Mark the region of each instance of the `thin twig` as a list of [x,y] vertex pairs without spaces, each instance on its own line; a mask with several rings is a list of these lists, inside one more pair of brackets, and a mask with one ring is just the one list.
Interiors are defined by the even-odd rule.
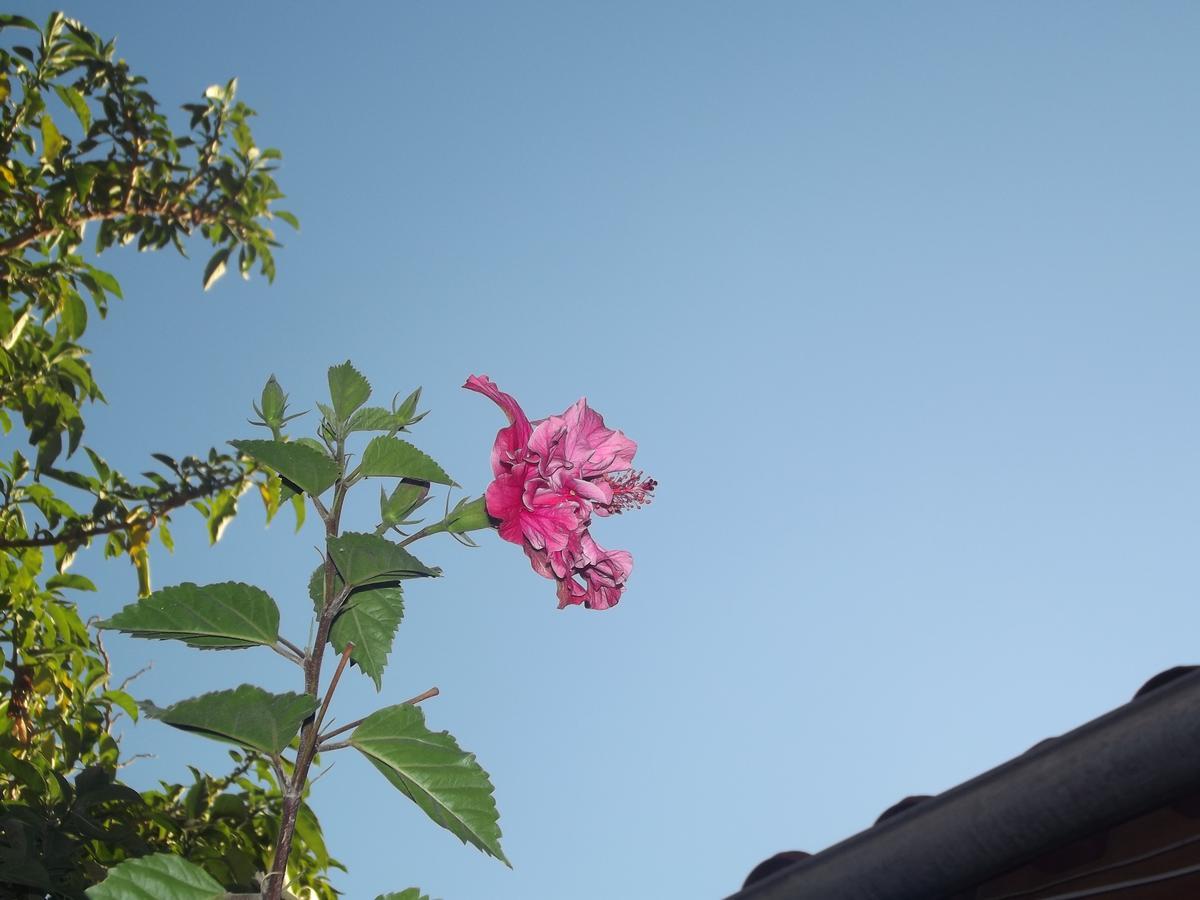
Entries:
[[296,654],[299,658],[303,659],[306,655],[306,651],[284,637],[280,636],[279,639],[279,643]]
[[139,753],[131,756],[125,760],[117,764],[116,768],[120,769],[124,768],[141,759],[153,759],[157,758],[155,754],[147,753]]
[[270,760],[279,783],[280,790],[282,790],[286,784],[287,780],[286,773],[283,766],[281,754],[272,754]]
[[302,654],[298,654],[289,648],[284,647],[277,645],[270,645],[270,649],[280,655],[287,660],[296,664],[302,667],[304,666],[304,658]]
[[327,690],[319,712],[313,726],[314,730],[318,733],[326,714],[336,687],[345,668],[349,662],[350,656],[354,648],[354,642],[347,642]]
[[344,741],[331,744],[321,745],[318,746],[318,752],[323,753],[345,748],[352,745],[352,741]]
[[[338,728],[320,736],[319,742],[327,741],[329,739],[357,727],[366,719],[361,718]],[[404,705],[416,705],[425,700],[430,699],[440,694],[440,690],[435,686],[420,694],[404,702]]]
[[117,690],[122,691],[135,680],[153,668],[153,661],[135,672],[123,680],[118,687]]

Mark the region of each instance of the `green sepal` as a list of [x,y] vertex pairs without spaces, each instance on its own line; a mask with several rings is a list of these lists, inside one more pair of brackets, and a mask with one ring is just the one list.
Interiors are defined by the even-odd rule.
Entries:
[[421,506],[428,499],[429,482],[402,480],[389,496],[381,486],[380,503],[381,523],[387,528],[404,522],[407,516]]

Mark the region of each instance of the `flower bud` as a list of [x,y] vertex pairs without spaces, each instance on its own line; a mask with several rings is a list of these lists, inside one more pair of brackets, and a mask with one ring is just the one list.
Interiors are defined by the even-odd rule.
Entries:
[[284,421],[287,402],[286,395],[273,374],[264,387],[261,395],[260,406],[260,413],[265,424],[276,428],[281,427]]

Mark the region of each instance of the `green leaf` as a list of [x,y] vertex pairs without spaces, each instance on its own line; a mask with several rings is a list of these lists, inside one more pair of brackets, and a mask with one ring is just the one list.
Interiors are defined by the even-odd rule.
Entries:
[[94,583],[89,579],[81,575],[68,573],[53,576],[46,581],[45,587],[48,589],[56,589],[67,588],[88,591],[96,591],[97,589]]
[[407,423],[400,415],[381,407],[366,407],[356,411],[350,418],[346,428],[346,434],[361,431],[395,431]]
[[272,694],[256,686],[245,684],[233,690],[217,691],[182,701],[162,709],[147,700],[138,705],[146,715],[181,729],[273,754],[281,752],[298,732],[302,724],[317,708],[317,699],[309,695],[296,693]]
[[91,128],[91,112],[82,94],[75,88],[64,85],[54,85],[55,92],[63,103],[73,111],[78,119],[85,134]]
[[273,210],[272,215],[288,224],[295,230],[300,230],[300,224],[298,219],[293,213],[283,210]]
[[472,755],[462,750],[447,732],[432,733],[425,725],[422,711],[414,705],[402,704],[383,709],[367,717],[352,734],[349,742],[370,760],[392,784],[412,799],[431,819],[463,840],[508,864],[499,843],[501,835],[491,781]]
[[203,290],[207,291],[218,280],[225,274],[227,261],[234,247],[230,246],[217,250],[209,260],[205,268],[203,279]]
[[83,334],[87,326],[88,316],[86,304],[77,293],[72,293],[65,296],[60,317],[60,323],[63,334],[61,336],[73,341]]
[[[339,653],[343,652],[348,642],[353,641],[355,645],[350,660],[375,682],[377,690],[381,690],[381,675],[391,649],[397,629],[403,617],[403,602],[402,587],[398,582],[392,581],[353,589],[342,609],[335,618],[328,639]],[[324,606],[324,564],[317,566],[310,578],[309,591],[315,610],[319,615]],[[333,589],[336,595],[344,589],[345,581],[335,572]]]
[[93,267],[89,267],[88,271],[99,286],[109,293],[119,298],[124,298],[118,281],[114,276],[107,272]]
[[371,387],[367,379],[356,370],[351,363],[348,361],[328,369],[328,380],[333,407],[337,418],[336,424],[343,423],[370,397]]
[[330,642],[340,654],[349,642],[355,644],[350,657],[375,684],[377,691],[381,690],[381,676],[404,612],[402,588],[398,585],[383,585],[358,589],[351,594],[346,605],[335,618],[330,631]]
[[429,896],[421,893],[420,888],[412,887],[400,892],[394,892],[384,895],[380,895],[374,900],[429,900]]
[[362,585],[405,578],[441,575],[440,569],[427,567],[401,547],[378,535],[363,533],[348,532],[328,541],[328,550],[342,578],[351,585]]
[[189,582],[159,590],[143,600],[129,605],[112,617],[99,623],[101,628],[118,630],[139,638],[163,640],[173,639],[201,649],[237,649],[255,646],[272,646],[277,642],[280,613],[274,600],[260,588],[237,582],[228,582],[202,586]]
[[18,27],[36,31],[40,30],[34,22],[27,18],[13,14],[0,15],[0,29],[7,27]]
[[64,146],[65,142],[48,113],[43,112],[41,119],[41,132],[43,144],[43,158],[48,164],[56,159]]
[[226,896],[226,890],[202,868],[172,854],[159,853],[127,860],[109,870],[104,881],[87,889],[85,893],[90,900],[223,900]]
[[211,545],[218,542],[225,528],[236,515],[237,509],[238,496],[236,492],[231,490],[225,490],[216,495],[211,502],[205,515],[206,521],[206,528]]
[[412,445],[395,437],[379,436],[370,441],[364,451],[359,469],[363,476],[402,477],[453,486],[457,486],[456,482],[429,456]]
[[300,531],[305,521],[306,509],[303,495],[295,494],[290,499],[296,521],[295,528],[296,534]]
[[339,473],[337,464],[325,454],[303,444],[264,440],[237,440],[230,442],[232,446],[261,463],[275,470],[284,478],[293,483],[310,495],[317,496],[330,487],[337,479]]

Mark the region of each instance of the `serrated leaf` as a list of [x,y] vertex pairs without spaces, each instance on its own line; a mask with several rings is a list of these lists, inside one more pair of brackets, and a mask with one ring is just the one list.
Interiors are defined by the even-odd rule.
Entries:
[[329,488],[337,479],[339,473],[337,464],[325,454],[310,447],[294,442],[287,443],[267,440],[238,440],[228,442],[240,451],[276,471],[284,478],[293,483],[310,495],[317,496]]
[[[402,587],[397,581],[353,588],[342,610],[338,613],[330,630],[329,641],[339,653],[343,652],[348,642],[353,641],[355,645],[350,657],[375,683],[377,690],[381,690],[381,675],[391,649],[397,629],[403,617],[403,602]],[[324,606],[324,565],[319,565],[310,577],[309,593],[318,615]],[[335,572],[334,581],[334,593],[341,593],[346,582]]]
[[379,407],[366,407],[356,411],[350,418],[346,428],[346,434],[361,431],[391,431],[402,427],[407,421],[400,416],[387,409]]
[[338,571],[347,583],[355,586],[405,578],[440,575],[440,569],[427,567],[404,549],[382,537],[374,534],[349,532],[328,541],[328,549]]
[[223,900],[226,896],[225,888],[200,867],[172,854],[159,853],[127,860],[110,869],[104,881],[87,889],[85,893],[90,900]]
[[274,600],[260,588],[237,582],[226,582],[203,586],[187,583],[165,588],[136,603],[128,605],[114,616],[99,623],[101,628],[118,630],[139,638],[163,640],[173,639],[201,649],[237,649],[255,646],[271,646],[277,642],[280,613]]
[[370,397],[371,387],[366,378],[354,368],[350,360],[328,369],[328,380],[331,398],[338,423],[345,422]]
[[487,774],[477,763],[474,755],[461,750],[454,738],[446,732],[431,733],[425,725],[423,712],[415,705],[401,704],[380,710],[367,717],[352,734],[349,742],[370,760],[392,784],[412,799],[431,819],[463,840],[508,864],[500,845],[499,815],[492,795],[493,787]]
[[292,693],[274,694],[252,685],[243,685],[233,690],[217,691],[179,702],[161,709],[148,700],[139,704],[144,714],[181,729],[273,754],[281,752],[296,734],[304,720],[316,710],[317,699],[309,695]]
[[330,630],[330,642],[340,654],[350,641],[354,644],[350,657],[375,684],[377,691],[381,690],[381,676],[404,613],[402,588],[398,585],[381,585],[358,589],[351,594],[346,605],[337,615]]
[[419,888],[414,887],[398,892],[394,892],[377,896],[374,900],[429,900],[429,895],[422,894]]
[[401,477],[426,481],[457,487],[456,482],[428,455],[407,442],[391,436],[378,436],[370,441],[364,451],[359,469],[362,476]]

